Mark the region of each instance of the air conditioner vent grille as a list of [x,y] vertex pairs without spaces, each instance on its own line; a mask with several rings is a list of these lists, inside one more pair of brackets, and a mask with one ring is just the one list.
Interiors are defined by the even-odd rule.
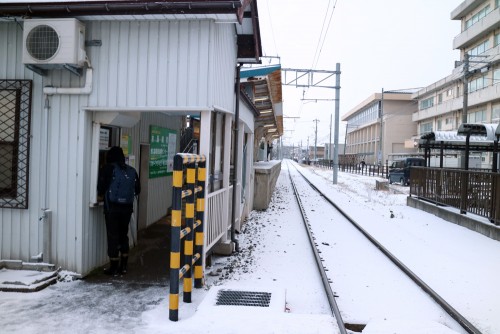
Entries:
[[56,55],[59,47],[59,37],[57,32],[51,27],[47,25],[39,25],[30,31],[26,39],[26,48],[30,55],[35,59],[43,61],[51,58]]

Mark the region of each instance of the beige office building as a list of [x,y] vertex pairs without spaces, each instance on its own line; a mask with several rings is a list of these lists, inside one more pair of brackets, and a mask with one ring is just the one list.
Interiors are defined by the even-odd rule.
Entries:
[[[427,132],[433,131],[456,130],[465,121],[469,123],[498,123],[500,119],[500,51],[500,0],[466,0],[451,12],[451,20],[461,20],[461,32],[453,39],[453,48],[460,51],[460,59],[450,75],[420,90],[413,95],[413,99],[418,103],[418,111],[413,114],[413,120],[417,125],[419,136]],[[482,157],[483,163],[488,163],[490,157],[486,154]],[[464,117],[464,108],[466,112]]]
[[339,152],[339,154],[355,158],[356,162],[364,161],[368,164],[386,163],[391,155],[395,153],[415,153],[417,149],[413,147],[413,142],[404,142],[409,138],[417,134],[416,123],[412,121],[412,114],[417,111],[417,106],[416,101],[412,100],[412,92],[380,92],[370,96],[342,117],[342,121],[346,122],[345,152]]

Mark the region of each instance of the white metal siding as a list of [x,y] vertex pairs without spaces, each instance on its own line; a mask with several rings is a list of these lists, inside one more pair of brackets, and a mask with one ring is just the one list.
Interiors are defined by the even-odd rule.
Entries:
[[232,25],[222,24],[218,24],[214,30],[213,42],[211,45],[210,74],[209,72],[210,82],[213,88],[214,104],[230,112],[234,112],[235,100],[234,87],[236,68],[236,34]]
[[231,24],[216,24],[210,21],[170,21],[158,22],[152,21],[114,22],[87,21],[87,40],[102,40],[102,46],[87,47],[87,53],[96,73],[94,85],[96,93],[91,96],[90,105],[114,107],[127,106],[165,106],[176,107],[199,106],[212,107],[216,105],[229,110],[234,110],[233,92],[236,52],[234,31]]

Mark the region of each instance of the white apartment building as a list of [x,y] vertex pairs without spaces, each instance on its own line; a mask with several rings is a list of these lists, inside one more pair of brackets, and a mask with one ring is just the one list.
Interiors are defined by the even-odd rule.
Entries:
[[[461,123],[499,123],[500,119],[500,0],[466,0],[451,12],[451,20],[461,20],[461,32],[453,39],[453,48],[460,51],[460,59],[450,75],[420,90],[413,95],[413,99],[418,101],[418,111],[413,114],[413,121],[417,123],[418,135],[433,131],[457,130]],[[490,158],[486,153],[483,157],[483,162],[487,164]]]

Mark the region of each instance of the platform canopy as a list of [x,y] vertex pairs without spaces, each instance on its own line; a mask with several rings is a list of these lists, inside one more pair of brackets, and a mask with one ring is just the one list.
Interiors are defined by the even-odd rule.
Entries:
[[427,132],[420,137],[418,148],[428,148],[460,150],[464,150],[465,148],[467,138],[467,134],[470,133],[469,140],[469,149],[476,151],[492,151],[494,142],[500,134],[500,124],[487,124],[465,123],[460,125],[459,129],[456,131],[439,131]]
[[264,136],[269,136],[276,138],[283,135],[283,115],[282,92],[281,69],[281,65],[270,65],[272,66],[254,67],[244,67],[240,69],[241,88],[245,99],[248,99],[256,110],[256,117],[255,121],[256,127],[262,127],[264,130]]

